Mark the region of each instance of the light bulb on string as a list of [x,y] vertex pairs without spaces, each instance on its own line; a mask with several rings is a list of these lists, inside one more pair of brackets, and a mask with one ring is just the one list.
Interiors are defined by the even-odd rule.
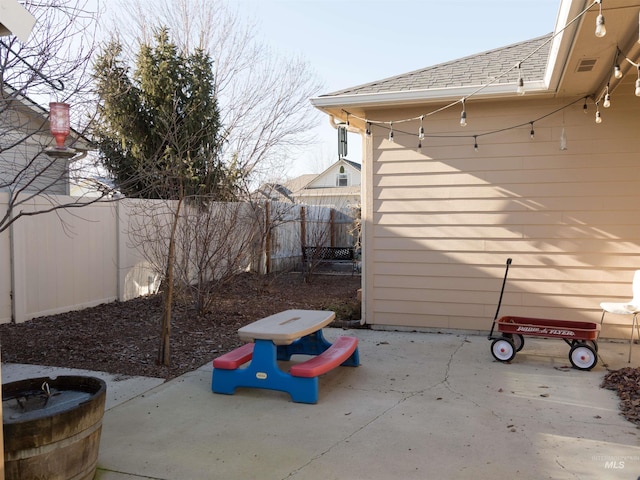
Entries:
[[596,107],[595,122],[598,124],[602,123],[602,120],[598,105],[597,101],[596,103]]
[[614,67],[614,76],[616,79],[620,79],[623,77],[623,73],[622,72],[619,64],[616,64]]
[[370,136],[371,134],[371,124],[368,120],[366,123],[366,128],[365,132],[367,136]]
[[611,97],[609,91],[609,84],[607,84],[606,89],[606,91],[603,102],[603,107],[605,108],[609,108],[611,105]]
[[424,116],[420,116],[420,125],[418,135],[418,140],[419,138],[418,145],[418,152],[421,152],[422,146],[422,141],[424,140],[425,136],[424,128],[423,123]]
[[535,122],[530,122],[531,127],[530,132],[530,138],[533,139],[535,138],[535,134],[533,125],[534,123]]
[[477,152],[478,150],[477,135],[474,135],[474,151]]
[[621,53],[622,53],[618,47],[616,47],[616,52],[614,64],[614,70],[613,74],[616,79],[620,79],[624,76],[623,75],[619,62],[619,57]]
[[602,0],[596,0],[599,5],[599,14],[596,18],[596,26],[595,35],[600,38],[605,36],[606,34],[606,30],[604,17],[602,14]]
[[524,95],[525,93],[524,82],[521,71],[521,63],[517,63],[518,73],[518,79],[517,90],[516,90],[519,95]]
[[640,63],[637,68],[638,68],[638,79],[636,80],[635,87],[635,95],[640,97]]
[[465,101],[466,100],[462,99],[462,111],[460,119],[460,126],[464,127],[467,126],[466,115],[465,105]]
[[588,113],[587,98],[586,96],[584,99],[583,111],[586,115]]
[[391,121],[390,126],[390,130],[389,134],[388,139],[390,142],[394,142],[393,121],[392,123]]

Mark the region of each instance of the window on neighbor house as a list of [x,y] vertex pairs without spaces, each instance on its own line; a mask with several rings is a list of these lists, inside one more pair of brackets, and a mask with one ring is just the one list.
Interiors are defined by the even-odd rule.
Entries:
[[339,187],[344,187],[348,186],[348,176],[345,172],[344,166],[341,166],[338,174],[337,175],[336,182],[336,186]]

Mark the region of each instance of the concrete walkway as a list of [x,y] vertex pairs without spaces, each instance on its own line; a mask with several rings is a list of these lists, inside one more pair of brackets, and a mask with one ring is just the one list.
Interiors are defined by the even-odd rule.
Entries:
[[[320,378],[320,403],[313,405],[292,403],[286,393],[263,390],[240,389],[232,396],[213,394],[210,389],[212,364],[150,389],[107,410],[104,417],[97,480],[161,479],[166,480],[207,479],[313,480],[466,479],[636,479],[640,474],[640,430],[619,414],[617,394],[599,387],[606,370],[627,367],[628,344],[600,342],[599,363],[590,373],[570,368],[567,345],[561,340],[525,338],[525,346],[510,365],[494,361],[486,336],[355,330],[348,333],[360,337],[360,368],[341,367]],[[328,328],[327,339],[345,332]],[[640,347],[636,346],[635,358],[640,360]]]

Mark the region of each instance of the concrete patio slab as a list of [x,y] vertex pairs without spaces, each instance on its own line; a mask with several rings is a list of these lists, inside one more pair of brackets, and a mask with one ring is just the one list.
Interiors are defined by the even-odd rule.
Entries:
[[[155,388],[105,413],[97,478],[101,480],[168,479],[290,479],[295,480],[469,478],[479,479],[516,478],[523,479],[636,478],[640,472],[640,429],[619,415],[617,394],[599,387],[607,369],[625,368],[628,344],[600,342],[599,363],[591,372],[570,369],[567,346],[563,341],[527,338],[525,347],[509,365],[494,361],[486,336],[362,330],[348,332],[360,338],[360,368],[341,367],[320,378],[320,401],[315,405],[292,403],[286,393],[263,390],[240,389],[232,396],[211,393],[211,364]],[[345,332],[328,328],[329,340]]]

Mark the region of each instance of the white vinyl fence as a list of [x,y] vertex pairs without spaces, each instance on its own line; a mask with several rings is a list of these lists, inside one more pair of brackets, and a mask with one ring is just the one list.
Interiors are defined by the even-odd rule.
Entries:
[[[147,228],[168,229],[167,203],[131,200],[127,199],[114,202],[102,202],[87,206],[20,218],[11,227],[0,234],[0,323],[23,322],[33,318],[80,309],[117,300],[123,301],[157,291],[164,269],[160,254],[154,255],[148,243],[143,241]],[[218,226],[211,231],[218,232],[206,239],[207,251],[220,249],[221,238],[234,238],[236,246],[225,246],[218,262],[207,264],[205,269],[192,262],[186,275],[193,281],[197,281],[203,271],[214,276],[226,268],[240,268],[262,273],[294,269],[301,263],[302,228],[300,218],[301,207],[297,205],[273,203],[254,206],[247,204],[231,209],[215,203],[211,209],[218,209],[206,220]],[[315,228],[306,227],[306,244],[322,241],[322,245],[343,244],[351,241],[345,226],[349,220],[340,219],[338,227],[330,209],[313,207],[313,214],[306,212],[307,226],[313,221]],[[201,258],[207,256],[183,245],[195,245],[192,240],[198,235],[197,245],[203,245],[202,230],[184,228],[178,233],[182,243],[178,255]],[[25,211],[45,210],[50,204],[46,197],[40,197],[19,208]],[[309,238],[309,231],[316,232],[323,221],[333,234],[325,237]],[[194,225],[195,211],[184,209],[185,226]],[[0,193],[0,210],[6,211],[7,198],[6,193]],[[166,252],[166,245],[156,245],[158,252]]]

